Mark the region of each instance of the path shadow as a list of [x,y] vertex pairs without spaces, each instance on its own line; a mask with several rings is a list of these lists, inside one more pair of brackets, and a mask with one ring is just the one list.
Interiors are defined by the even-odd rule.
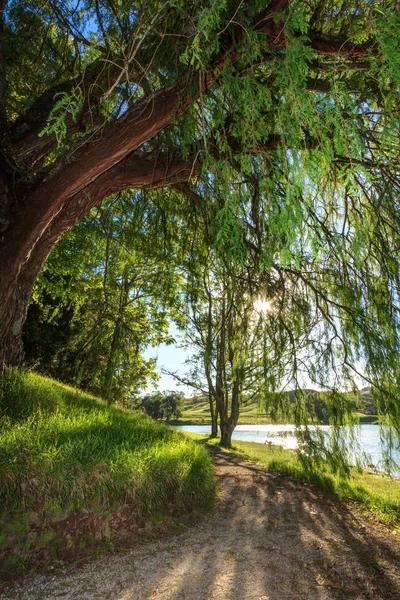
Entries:
[[26,593],[14,597],[20,600],[34,600],[45,597],[50,600],[62,597],[83,600],[364,600],[398,600],[400,596],[400,545],[386,528],[358,516],[328,493],[303,482],[269,471],[214,448],[212,452],[220,491],[220,501],[215,511],[180,533],[159,541],[137,546],[128,553],[105,558],[79,569],[69,570],[60,578],[37,580]]
[[314,488],[308,484],[271,472],[213,448],[212,452],[222,493],[219,507],[213,517],[183,538],[167,552],[161,552],[159,557],[162,562],[167,554],[170,567],[157,575],[157,561],[150,585],[141,597],[125,591],[117,600],[134,600],[132,598],[218,600],[251,600],[349,599],[394,600],[400,598],[399,547],[382,527],[369,526],[330,494]]

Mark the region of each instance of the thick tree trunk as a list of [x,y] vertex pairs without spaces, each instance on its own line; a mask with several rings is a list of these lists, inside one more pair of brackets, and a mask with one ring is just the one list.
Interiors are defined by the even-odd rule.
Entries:
[[227,448],[231,448],[232,444],[232,435],[236,425],[236,423],[233,423],[229,418],[228,420],[220,423],[221,431],[221,436],[219,446]]
[[20,291],[16,285],[15,291],[8,300],[6,305],[2,305],[0,309],[0,329],[2,332],[0,339],[0,374],[2,374],[6,365],[14,366],[22,364],[23,358],[23,349],[21,333],[23,324],[26,316],[26,307],[20,300]]
[[[0,375],[2,374],[6,365],[15,366],[22,364],[24,356],[22,338],[22,328],[26,318],[26,314],[34,283],[42,268],[48,254],[47,252],[44,256],[40,256],[32,257],[24,266],[12,285],[2,289],[0,284]],[[2,263],[0,267],[0,282],[6,280],[7,264]]]
[[[64,234],[83,218],[86,213],[104,198],[117,191],[128,188],[147,189],[154,189],[189,179],[197,171],[192,161],[183,161],[169,155],[160,153],[156,158],[149,156],[131,155],[117,165],[105,175],[101,176],[81,193],[74,195],[50,221],[44,229],[40,237],[36,238],[31,231],[29,220],[25,219],[25,231],[20,231],[21,244],[15,236],[5,248],[6,237],[3,243],[3,252],[0,252],[0,372],[4,370],[4,365],[20,365],[23,361],[22,327],[26,318],[27,309],[33,286],[51,251]],[[11,252],[11,243],[17,247],[26,243],[29,236],[31,237],[31,247],[26,249],[24,256]],[[0,189],[4,198],[8,193],[9,187],[4,182]],[[4,222],[9,218],[8,211],[4,210]],[[6,207],[7,203],[3,201],[2,206]]]

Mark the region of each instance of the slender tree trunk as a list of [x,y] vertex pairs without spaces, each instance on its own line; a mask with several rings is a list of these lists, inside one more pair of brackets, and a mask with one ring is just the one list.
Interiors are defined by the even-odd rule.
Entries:
[[219,415],[221,433],[221,437],[223,436],[227,421],[227,408],[225,400],[225,394],[223,382],[223,362],[224,358],[223,347],[223,340],[220,339],[217,345],[217,351],[216,380],[215,391],[216,409]]
[[209,389],[209,402],[211,418],[211,436],[215,438],[218,434],[218,414],[217,409],[214,403],[214,399],[211,391]]
[[230,441],[227,446],[224,440],[230,438],[233,430],[229,433],[230,426],[227,412],[227,408],[225,404],[225,397],[223,389],[217,387],[217,392],[216,405],[219,416],[220,425],[221,437],[220,445],[230,447]]
[[119,319],[115,324],[112,340],[111,346],[108,358],[106,371],[105,376],[104,384],[103,399],[107,401],[110,405],[112,402],[112,386],[116,360],[116,356],[119,348],[120,343],[121,323]]
[[[237,424],[239,413],[239,402],[237,398],[237,409],[231,411],[230,415],[228,417],[227,395],[222,387],[218,388],[217,386],[217,409],[219,414],[221,435],[220,445],[227,448],[231,447],[231,440],[232,434]],[[232,395],[232,407],[235,400]]]

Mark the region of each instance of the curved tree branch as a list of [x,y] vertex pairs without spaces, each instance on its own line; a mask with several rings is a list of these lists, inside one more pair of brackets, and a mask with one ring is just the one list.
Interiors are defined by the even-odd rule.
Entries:
[[[200,74],[193,68],[171,86],[157,91],[152,95],[137,102],[117,121],[108,123],[95,135],[87,137],[65,157],[60,160],[36,189],[30,189],[29,197],[25,194],[25,202],[21,202],[14,212],[16,226],[11,240],[5,240],[3,258],[16,268],[10,268],[10,277],[16,277],[19,268],[29,257],[35,246],[51,227],[52,222],[78,194],[85,194],[90,189],[121,189],[118,179],[119,168],[114,168],[136,149],[171,124],[173,120],[186,111],[198,97],[199,89],[204,93],[221,78],[226,61],[235,62],[238,58],[238,46],[246,34],[240,27],[234,34],[228,32],[222,36],[221,50],[208,71]],[[253,24],[254,31],[267,37],[272,45],[285,45],[283,27],[274,21],[274,16],[288,6],[288,0],[273,0]],[[335,53],[347,56],[354,56],[366,51],[366,44],[359,47],[328,36],[315,36],[310,42],[317,52]],[[110,182],[115,177],[115,183]]]

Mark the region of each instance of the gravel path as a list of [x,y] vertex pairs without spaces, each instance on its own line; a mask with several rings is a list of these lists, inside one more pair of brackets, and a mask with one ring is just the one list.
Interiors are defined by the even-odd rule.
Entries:
[[84,566],[64,566],[53,573],[32,576],[0,593],[0,600],[185,600],[339,600],[400,600],[400,536],[381,525],[371,521],[333,499],[330,495],[301,482],[269,472],[260,467],[215,450],[213,454],[221,496],[217,509],[198,523],[184,531],[159,540],[136,545],[133,549],[92,561]]

